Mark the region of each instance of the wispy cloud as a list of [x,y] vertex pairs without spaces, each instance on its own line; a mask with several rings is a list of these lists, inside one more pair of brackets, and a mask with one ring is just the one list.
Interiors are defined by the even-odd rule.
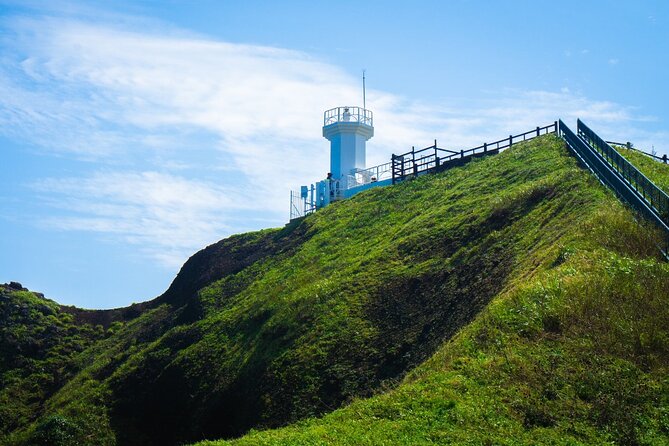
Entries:
[[[195,249],[248,226],[255,217],[275,226],[286,221],[288,188],[323,177],[328,168],[328,144],[320,135],[323,111],[334,106],[359,103],[359,80],[338,67],[299,51],[218,41],[151,24],[150,31],[140,30],[136,21],[115,19],[108,22],[47,17],[37,19],[9,18],[0,63],[0,132],[32,143],[46,153],[89,161],[92,172],[42,180],[31,186],[49,207],[48,227],[63,230],[93,231],[142,248],[146,255],[174,267]],[[368,90],[368,103],[375,113],[375,136],[368,146],[368,165],[387,162],[390,153],[404,151],[412,145],[429,145],[435,137],[445,147],[462,148],[548,123],[560,117],[571,120],[580,117],[605,128],[621,129],[640,119],[634,109],[603,101],[594,101],[565,89],[559,92],[506,90],[490,92],[488,100],[437,104],[414,101],[380,90]]]
[[52,215],[39,222],[44,228],[59,230],[91,231],[114,236],[128,243],[143,247],[145,253],[172,268],[178,267],[183,255],[196,246],[201,246],[213,240],[221,233],[230,232],[229,211],[244,212],[250,209],[249,205],[224,188],[216,185],[166,174],[148,171],[123,173],[115,172],[100,172],[84,178],[47,178],[30,185],[37,193],[45,195],[45,200],[53,209]]

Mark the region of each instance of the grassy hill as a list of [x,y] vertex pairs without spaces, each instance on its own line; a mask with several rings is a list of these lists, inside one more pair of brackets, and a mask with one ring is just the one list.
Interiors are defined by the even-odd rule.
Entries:
[[[248,434],[232,444],[601,444],[663,444],[669,441],[669,384],[667,380],[669,268],[656,257],[654,229],[639,226],[618,201],[574,161],[558,138],[546,136],[450,171],[359,194],[286,227],[231,237],[203,250],[188,260],[166,294],[129,312],[78,315],[72,323],[84,331],[99,319],[110,324],[65,359],[69,371],[62,383],[43,395],[20,422],[4,428],[4,444],[114,445],[167,445]],[[7,411],[13,412],[12,400],[5,400]]]

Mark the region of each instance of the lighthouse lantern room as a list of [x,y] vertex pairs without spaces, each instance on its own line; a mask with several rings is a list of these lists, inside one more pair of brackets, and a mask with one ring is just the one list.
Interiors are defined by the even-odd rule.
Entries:
[[336,180],[341,180],[344,176],[354,174],[356,170],[365,170],[366,152],[366,141],[370,139],[374,133],[372,112],[360,107],[344,106],[327,110],[324,114],[323,136],[330,141],[330,169],[331,177]]

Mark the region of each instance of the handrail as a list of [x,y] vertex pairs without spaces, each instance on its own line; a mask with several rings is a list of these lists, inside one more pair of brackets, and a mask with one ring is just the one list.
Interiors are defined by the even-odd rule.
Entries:
[[345,176],[346,180],[345,185],[346,185],[345,189],[350,189],[371,183],[373,183],[389,179],[392,177],[392,163],[388,162],[383,164],[364,169],[360,169]]
[[579,119],[577,123],[578,136],[584,140],[588,145],[603,157],[613,170],[625,180],[641,197],[667,226],[669,226],[669,196],[657,186],[617,151],[596,134]]
[[602,184],[616,190],[615,186],[607,174],[608,169],[602,164],[601,160],[598,160],[594,153],[584,141],[579,138],[569,127],[565,125],[563,121],[559,119],[559,136],[565,141],[567,145],[580,161],[590,170],[591,170]]
[[[592,143],[599,137],[579,121],[578,136],[560,120],[559,125],[559,134],[572,152],[596,177],[601,183],[608,187],[623,201],[627,203],[644,217],[655,223],[664,233],[664,241],[658,247],[664,256],[669,260],[669,227],[643,197],[613,166],[598,150]],[[585,133],[589,133],[594,138],[584,138]]]

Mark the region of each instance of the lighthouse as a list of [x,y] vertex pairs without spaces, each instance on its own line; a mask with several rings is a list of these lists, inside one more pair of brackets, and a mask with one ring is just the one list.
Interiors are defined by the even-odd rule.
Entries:
[[350,106],[342,106],[325,111],[322,132],[323,136],[330,142],[330,170],[326,178],[309,185],[300,186],[299,191],[291,191],[290,209],[291,221],[315,211],[326,206],[332,202],[350,197],[369,188],[390,185],[392,181],[391,163],[386,163],[378,166],[366,167],[366,142],[374,136],[373,117],[372,112],[364,107]]
[[323,136],[330,141],[330,171],[334,180],[340,181],[360,170],[365,169],[366,157],[366,142],[374,135],[373,120],[372,112],[364,108],[352,106],[342,106],[327,110],[324,114]]

